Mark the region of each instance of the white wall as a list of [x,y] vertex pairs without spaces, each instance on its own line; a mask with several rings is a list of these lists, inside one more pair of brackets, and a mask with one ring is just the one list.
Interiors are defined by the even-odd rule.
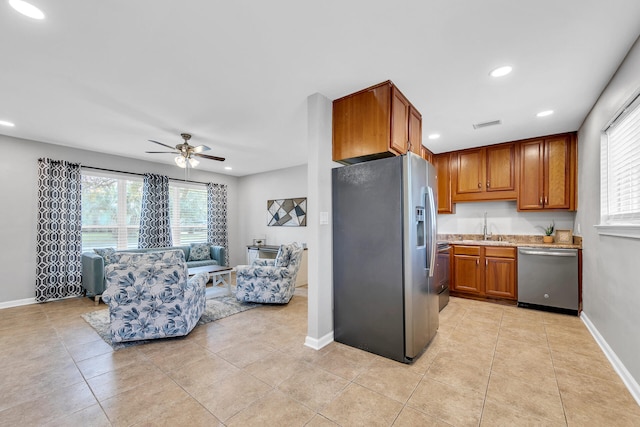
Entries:
[[246,264],[246,246],[252,243],[254,238],[265,236],[267,245],[278,245],[293,242],[307,243],[307,227],[271,226],[267,226],[267,200],[291,198],[307,197],[307,165],[303,165],[294,167],[241,177],[238,181],[238,215],[240,220],[238,234],[240,244],[245,256],[238,259],[230,265]]
[[[0,134],[0,150],[3,154],[0,158],[0,194],[2,206],[0,210],[0,286],[0,306],[4,303],[32,299],[35,295],[36,259],[37,159],[43,157],[80,163],[84,165],[138,173],[161,173],[176,179],[184,179],[184,170],[169,165],[143,161],[4,136]],[[238,238],[237,177],[211,173],[196,169],[190,172],[190,179],[202,182],[214,182],[228,185],[228,215],[230,264],[240,258],[240,242]]]
[[544,233],[541,227],[545,227],[554,222],[557,229],[573,229],[575,213],[571,212],[517,212],[516,201],[496,201],[492,202],[479,202],[457,203],[455,214],[438,214],[438,234],[483,234],[483,220],[484,212],[487,212],[487,223],[488,231],[493,234],[534,235],[543,235]]
[[[308,329],[305,345],[315,349],[320,349],[333,341],[333,273],[332,262],[333,258],[332,237],[332,200],[331,169],[339,165],[332,161],[332,100],[319,93],[307,97],[308,157],[308,177],[310,206],[309,241],[308,320]],[[326,215],[327,221],[320,218]]]
[[599,223],[600,211],[600,144],[601,132],[614,115],[640,87],[640,38],[634,45],[616,73],[601,95],[578,132],[578,211],[575,222],[576,228],[580,225],[583,238],[583,289],[584,313],[636,381],[636,388],[640,380],[640,269],[638,265],[640,250],[640,239],[600,236],[593,226]]

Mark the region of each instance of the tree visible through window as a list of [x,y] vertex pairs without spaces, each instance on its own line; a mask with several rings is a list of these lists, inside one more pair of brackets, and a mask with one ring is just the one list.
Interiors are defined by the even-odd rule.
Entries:
[[142,187],[142,180],[135,177],[118,176],[82,171],[82,250],[86,251],[95,248],[113,247],[119,249],[136,248],[137,244],[139,228]]
[[[143,177],[89,170],[83,170],[82,175],[82,251],[89,251],[95,248],[112,247],[118,249],[128,249],[137,248],[140,219]],[[207,191],[205,185],[185,182],[171,182],[169,186],[171,210],[170,215],[173,244],[178,245],[207,241]]]

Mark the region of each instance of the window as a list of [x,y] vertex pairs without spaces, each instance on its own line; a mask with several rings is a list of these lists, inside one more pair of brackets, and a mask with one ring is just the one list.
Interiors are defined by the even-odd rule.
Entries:
[[170,182],[169,188],[170,194],[169,196],[171,208],[170,215],[173,245],[187,245],[190,243],[207,242],[207,190],[205,185],[182,182]]
[[82,250],[87,251],[96,248],[113,247],[119,249],[136,248],[138,243],[142,189],[142,177],[82,170]]
[[[96,248],[112,247],[118,249],[130,249],[138,247],[138,240],[142,194],[143,177],[134,175],[88,170],[82,170],[82,251],[90,251]],[[173,245],[187,245],[193,242],[207,242],[207,185],[175,181],[171,181],[169,187],[170,215]]]
[[640,97],[636,97],[613,121],[604,133],[601,148],[601,224],[599,229],[602,234],[627,235],[629,233],[607,231],[607,227],[626,227],[627,231],[631,229],[640,229]]

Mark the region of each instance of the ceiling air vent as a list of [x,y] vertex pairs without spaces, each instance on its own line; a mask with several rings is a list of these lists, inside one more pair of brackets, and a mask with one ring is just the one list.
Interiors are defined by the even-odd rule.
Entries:
[[501,124],[501,120],[496,120],[492,121],[473,124],[473,128],[475,129],[479,129],[487,127]]

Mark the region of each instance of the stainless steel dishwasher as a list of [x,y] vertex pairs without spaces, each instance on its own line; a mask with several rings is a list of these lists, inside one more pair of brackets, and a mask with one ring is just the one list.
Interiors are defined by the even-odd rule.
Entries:
[[578,249],[563,249],[532,247],[520,247],[518,251],[518,306],[574,314],[578,314],[579,302],[578,269]]

